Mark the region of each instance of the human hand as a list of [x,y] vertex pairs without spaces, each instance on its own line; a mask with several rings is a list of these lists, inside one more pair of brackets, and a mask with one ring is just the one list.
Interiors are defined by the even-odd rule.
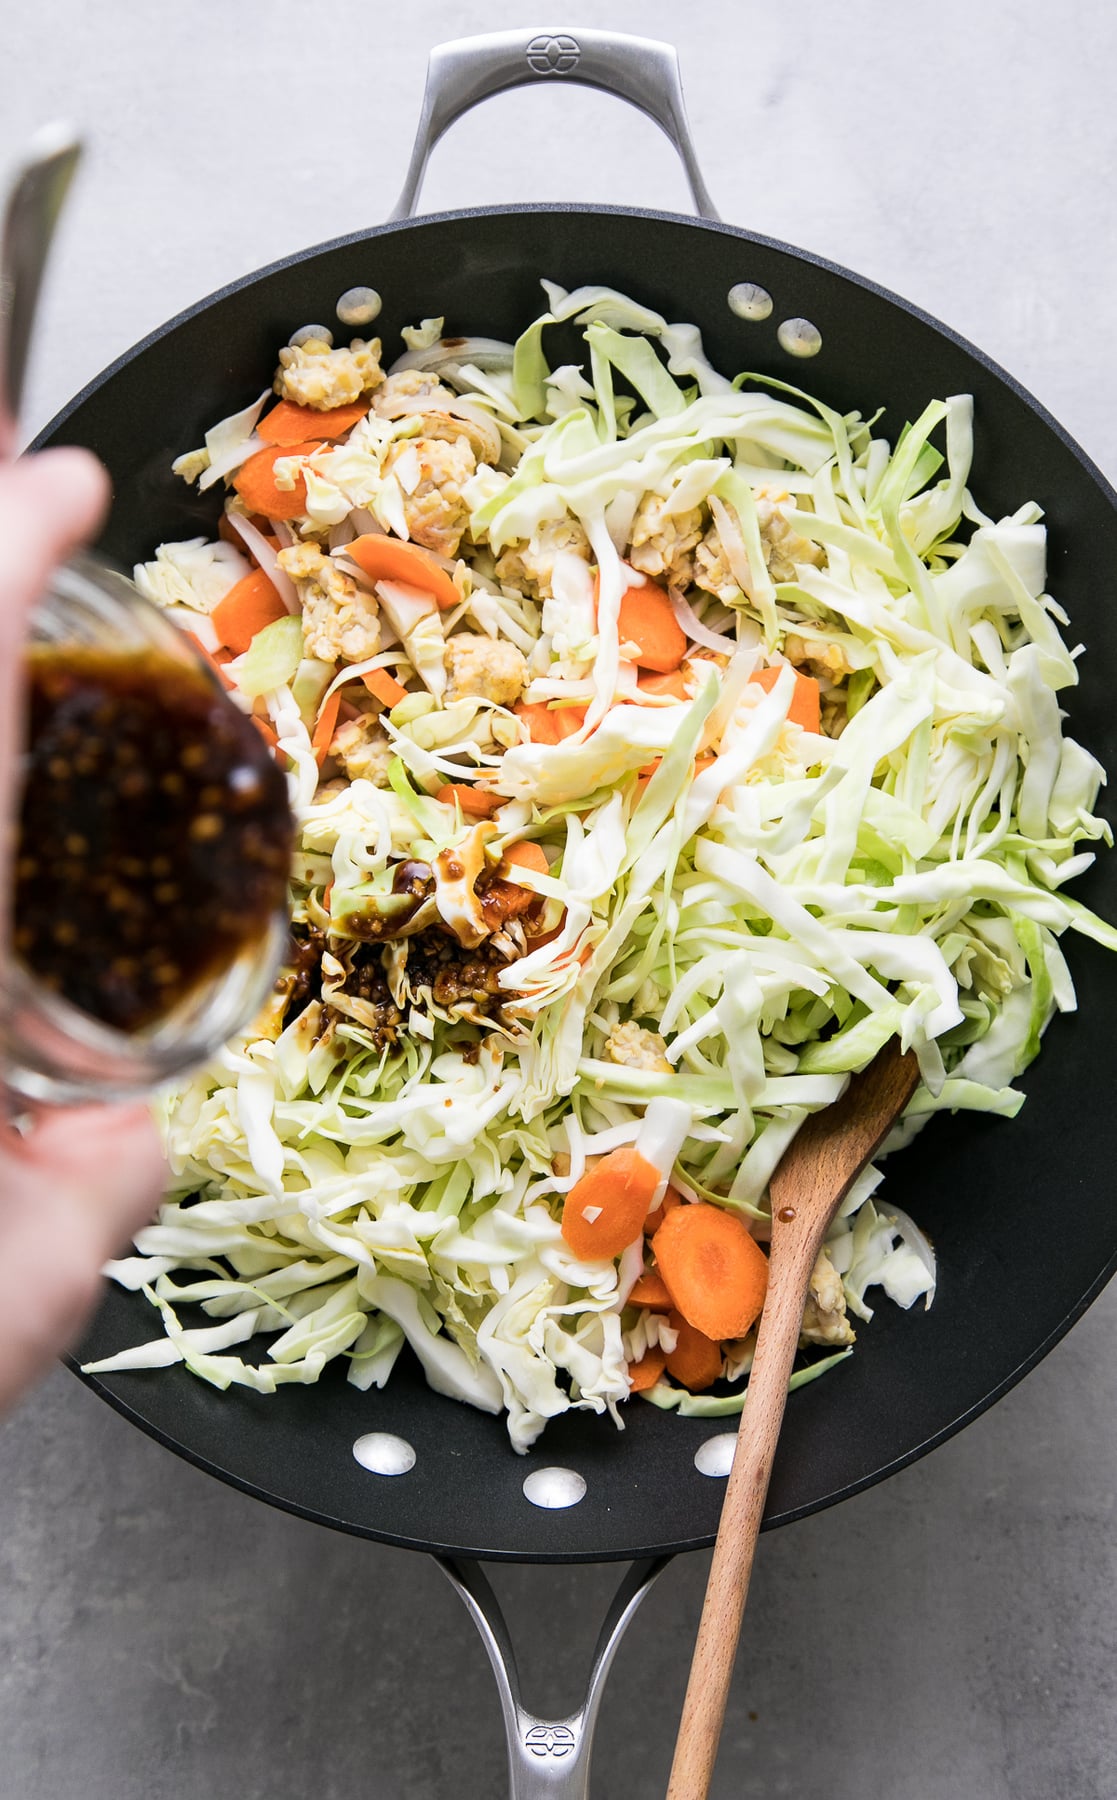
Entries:
[[[150,1215],[166,1178],[157,1133],[143,1105],[102,1105],[36,1113],[26,1136],[0,1116],[0,1410],[7,1406],[73,1339],[98,1296],[100,1268]],[[56,566],[95,532],[107,505],[108,485],[104,470],[85,452],[64,448],[0,468],[0,817],[7,828],[13,815],[21,712],[22,649],[28,615]],[[11,831],[0,828],[0,943],[6,943],[9,922]]]

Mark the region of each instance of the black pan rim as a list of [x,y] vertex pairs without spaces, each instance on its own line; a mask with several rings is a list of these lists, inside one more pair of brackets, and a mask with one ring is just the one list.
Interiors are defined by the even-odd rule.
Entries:
[[89,398],[145,350],[224,299],[321,254],[360,244],[386,235],[471,219],[546,214],[630,218],[683,226],[743,241],[800,260],[899,308],[946,339],[1004,385],[1030,408],[1069,450],[1116,509],[1117,491],[1086,451],[1044,405],[1005,368],[956,330],[903,296],[844,265],[780,240],[720,221],[655,209],[569,203],[527,203],[458,209],[381,224],[318,243],[277,260],[220,287],[184,309],[129,347],[95,376],[44,425],[26,447],[30,452],[39,448]]
[[[809,1503],[764,1517],[762,1531],[778,1529],[825,1511],[872,1488],[924,1458],[983,1415],[1019,1384],[1063,1339],[1117,1273],[1117,1251],[1055,1329],[985,1396],[922,1442],[862,1478],[832,1490]],[[184,1445],[151,1422],[94,1375],[86,1374],[75,1357],[66,1353],[60,1361],[114,1411],[178,1457],[251,1498],[319,1526],[401,1549],[452,1557],[472,1554],[460,1546],[364,1527],[297,1504],[241,1478]],[[530,1556],[490,1549],[476,1554],[485,1562],[545,1564],[591,1564],[631,1561],[646,1557],[670,1557],[711,1548],[717,1535],[713,1532],[677,1542],[640,1545],[607,1554],[549,1552]]]
[[[73,413],[141,354],[228,297],[244,293],[273,276],[330,252],[359,245],[399,232],[406,233],[453,222],[546,214],[590,219],[605,218],[633,219],[694,229],[772,251],[839,278],[854,289],[897,308],[953,346],[1021,401],[1072,456],[1109,505],[1117,511],[1117,493],[1079,444],[1024,386],[992,359],[950,327],[901,296],[843,266],[775,239],[722,223],[657,210],[562,203],[466,208],[368,228],[301,250],[236,279],[188,307],[144,337],[93,378],[34,438],[32,450],[51,438]],[[1057,1324],[993,1389],[919,1443],[867,1474],[765,1520],[767,1530],[816,1513],[871,1487],[929,1453],[990,1408],[1049,1353],[1093,1301],[1117,1269],[1117,1251]],[[462,1555],[461,1547],[356,1524],[298,1504],[242,1478],[192,1450],[140,1415],[131,1404],[94,1376],[83,1375],[74,1357],[65,1357],[66,1365],[121,1415],[178,1456],[249,1495],[289,1513],[346,1533],[410,1549]],[[671,1554],[708,1547],[714,1536],[710,1533],[672,1543],[601,1552],[552,1552],[484,1551],[484,1560],[543,1563],[617,1561],[647,1554]]]

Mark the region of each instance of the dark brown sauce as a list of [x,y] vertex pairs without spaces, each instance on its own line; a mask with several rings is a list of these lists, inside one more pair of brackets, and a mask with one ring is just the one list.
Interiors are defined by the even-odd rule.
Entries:
[[207,674],[154,649],[116,653],[78,645],[34,646],[28,653],[27,750],[14,878],[13,943],[17,954],[41,982],[90,1015],[122,1031],[135,1031],[155,1022],[264,935],[284,900],[294,833],[284,778],[256,726],[233,706]]

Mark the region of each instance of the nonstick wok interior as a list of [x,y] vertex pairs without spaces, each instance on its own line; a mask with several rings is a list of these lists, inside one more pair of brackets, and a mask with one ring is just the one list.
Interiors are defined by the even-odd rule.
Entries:
[[[447,332],[512,338],[542,308],[541,275],[571,287],[603,282],[702,330],[711,361],[729,375],[746,368],[794,383],[842,410],[885,411],[879,429],[891,438],[934,397],[971,391],[976,403],[973,491],[983,510],[997,517],[1034,498],[1047,514],[1051,590],[1071,615],[1070,643],[1085,642],[1081,687],[1065,697],[1072,733],[1107,765],[1117,765],[1117,729],[1110,684],[1117,634],[1107,583],[1117,562],[1117,514],[1113,492],[1058,426],[994,365],[917,311],[846,272],[738,230],[652,213],[550,206],[457,213],[371,231],[295,257],[226,290],[171,323],[105,373],[42,433],[39,443],[86,443],[109,465],[116,497],[103,547],[125,565],[151,554],[157,542],[214,531],[220,499],[197,495],[169,473],[172,459],[271,381],[277,347],[307,321],[333,325],[336,297],[357,284],[380,291],[386,363],[398,353],[400,325],[443,314]],[[937,1245],[941,1281],[933,1309],[902,1314],[883,1297],[851,1360],[791,1398],[767,1509],[770,1526],[834,1502],[918,1457],[993,1401],[1055,1343],[1117,1265],[1108,1180],[1117,1145],[1117,1117],[1110,1096],[1108,1023],[1117,1001],[1117,960],[1080,938],[1066,944],[1081,1011],[1052,1025],[1041,1057],[1023,1080],[1029,1100],[1015,1122],[971,1116],[936,1120],[889,1168],[884,1194],[915,1216]],[[724,1487],[693,1468],[696,1447],[734,1421],[680,1419],[634,1399],[622,1434],[608,1420],[578,1413],[555,1422],[526,1459],[511,1452],[503,1423],[432,1393],[408,1355],[382,1393],[359,1394],[335,1367],[316,1387],[220,1394],[179,1369],[94,1378],[95,1390],[168,1446],[259,1497],[335,1527],[414,1547],[531,1561],[617,1558],[694,1547],[712,1541]],[[78,1360],[106,1355],[156,1334],[146,1301],[111,1288]],[[588,1484],[584,1500],[566,1511],[538,1511],[521,1492],[528,1471],[552,1463],[579,1470]],[[382,1429],[406,1437],[418,1454],[410,1474],[390,1479],[367,1473],[351,1455],[357,1436]],[[822,331],[822,352],[805,363],[779,349],[775,329],[788,316],[806,316]],[[1107,853],[1074,891],[1099,911],[1117,918],[1117,868]],[[765,323],[742,323],[727,307],[728,288],[747,280],[769,289],[776,307]]]

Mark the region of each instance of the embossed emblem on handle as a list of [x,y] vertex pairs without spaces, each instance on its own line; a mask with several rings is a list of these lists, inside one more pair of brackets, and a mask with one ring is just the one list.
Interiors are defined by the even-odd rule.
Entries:
[[564,1725],[538,1724],[528,1729],[523,1742],[532,1755],[541,1758],[547,1757],[562,1758],[570,1754],[575,1747],[575,1738],[571,1729]]
[[558,76],[570,73],[576,66],[582,52],[576,39],[568,34],[553,35],[542,33],[532,38],[526,49],[526,59],[533,72],[542,76]]

